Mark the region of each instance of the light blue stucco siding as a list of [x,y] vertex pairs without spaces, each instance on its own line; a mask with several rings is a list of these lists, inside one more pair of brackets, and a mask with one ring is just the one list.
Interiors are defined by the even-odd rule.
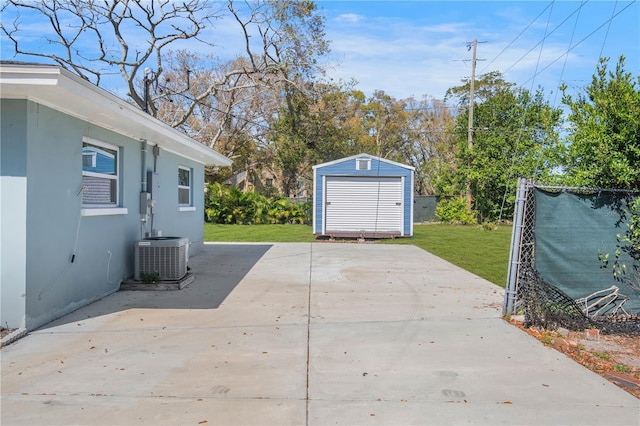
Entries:
[[[155,172],[152,176],[148,189],[152,194],[155,205],[153,212],[153,230],[161,232],[163,236],[171,236],[188,237],[190,241],[189,255],[196,254],[204,249],[203,237],[204,229],[204,166],[198,163],[162,150],[155,161]],[[186,207],[178,207],[178,171],[180,166],[191,169],[192,189],[191,198],[192,206]],[[154,172],[154,159],[152,153],[153,141],[149,141],[147,165],[149,171]],[[151,232],[151,223],[146,223],[145,229]]]
[[[326,220],[324,216],[326,209],[325,203],[326,197],[326,187],[327,177],[341,176],[358,177],[393,177],[402,178],[403,214],[403,236],[413,236],[413,202],[414,180],[414,172],[413,167],[364,154],[342,159],[314,166],[314,193],[313,224],[314,234],[323,235],[323,225]],[[357,170],[356,163],[357,159],[370,159],[371,164],[369,170]]]
[[[2,99],[2,201],[1,205],[2,233],[2,324],[32,330],[119,289],[120,281],[133,277],[134,243],[150,231],[150,219],[143,223],[140,213],[141,171],[142,157],[141,142],[30,101]],[[203,240],[204,166],[161,149],[155,165],[160,189],[155,194],[154,229],[161,230],[163,235],[186,237],[193,243],[190,253],[201,250]],[[82,206],[83,141],[88,138],[118,147],[118,180],[119,202],[117,214],[91,214],[91,209]],[[192,168],[193,192],[193,205],[185,209],[178,206],[178,165]],[[155,167],[151,148],[146,153],[147,172]],[[148,141],[149,148],[155,141]]]
[[26,102],[8,104],[3,103],[0,107],[0,123],[12,123],[12,126],[1,126],[0,137],[0,288],[0,302],[1,324],[13,328],[25,328],[26,293],[26,225],[27,193],[27,168],[26,120],[22,119],[26,113]]

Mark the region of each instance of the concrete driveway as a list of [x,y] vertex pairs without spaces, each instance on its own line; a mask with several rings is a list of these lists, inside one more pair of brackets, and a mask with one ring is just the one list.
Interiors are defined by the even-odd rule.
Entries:
[[283,424],[310,425],[346,424],[610,424],[639,425],[640,401],[619,388],[500,319],[503,290],[414,246],[361,244],[303,243],[299,244],[207,244],[205,252],[189,260],[196,279],[187,289],[170,292],[119,292],[63,318],[1,350],[1,424],[216,425]]

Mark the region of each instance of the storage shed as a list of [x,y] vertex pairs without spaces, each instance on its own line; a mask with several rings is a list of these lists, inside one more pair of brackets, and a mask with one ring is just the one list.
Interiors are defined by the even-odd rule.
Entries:
[[314,166],[313,228],[315,236],[378,238],[411,237],[413,233],[413,212],[414,168],[409,166],[367,154],[361,154]]

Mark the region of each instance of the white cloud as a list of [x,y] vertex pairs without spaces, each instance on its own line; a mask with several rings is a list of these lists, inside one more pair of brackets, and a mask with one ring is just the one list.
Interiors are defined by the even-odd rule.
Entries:
[[[341,18],[352,14],[343,13],[327,19],[327,38],[333,42],[331,59],[337,66],[329,71],[328,76],[345,80],[355,78],[359,83],[357,88],[369,95],[375,90],[382,90],[397,98],[427,95],[442,98],[448,88],[461,84],[461,80],[471,75],[471,53],[466,48],[466,44],[475,38],[481,41],[477,50],[477,72],[498,70],[504,73],[504,78],[531,90],[541,86],[549,93],[556,92],[560,82],[579,85],[588,84],[594,71],[601,45],[605,47],[604,54],[616,58],[620,54],[630,55],[637,61],[627,60],[628,65],[639,63],[637,46],[631,46],[633,36],[626,36],[621,22],[612,26],[607,39],[603,29],[593,34],[595,29],[611,15],[611,5],[599,3],[584,11],[582,17],[572,14],[580,2],[561,2],[551,10],[545,2],[512,2],[488,3],[485,7],[474,2],[475,10],[461,12],[455,8],[469,7],[470,3],[454,2],[402,3],[406,10],[396,13],[390,8],[391,2],[370,2],[372,11],[356,13],[351,21]],[[638,37],[638,29],[635,25],[630,31]],[[585,42],[575,48],[577,43],[586,38]]]
[[341,25],[336,19],[328,25],[328,38],[332,40],[332,59],[338,63],[338,67],[328,73],[331,77],[348,80],[352,77],[359,81],[358,88],[369,95],[375,90],[382,90],[397,98],[427,95],[442,97],[448,88],[460,83],[460,78],[466,67],[463,62],[455,62],[456,59],[464,59],[468,54],[465,49],[463,31],[469,26],[464,23],[442,23],[435,25],[416,25],[405,20],[377,18],[367,19],[360,17],[357,27]]
[[337,22],[356,23],[360,22],[362,18],[360,15],[351,13],[347,13],[349,14],[342,14],[338,15],[335,19]]

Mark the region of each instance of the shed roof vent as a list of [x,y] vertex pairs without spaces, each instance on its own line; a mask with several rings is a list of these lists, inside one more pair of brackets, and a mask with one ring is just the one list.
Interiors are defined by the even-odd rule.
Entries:
[[371,168],[371,160],[367,158],[358,158],[360,159],[356,159],[356,170],[370,170]]

